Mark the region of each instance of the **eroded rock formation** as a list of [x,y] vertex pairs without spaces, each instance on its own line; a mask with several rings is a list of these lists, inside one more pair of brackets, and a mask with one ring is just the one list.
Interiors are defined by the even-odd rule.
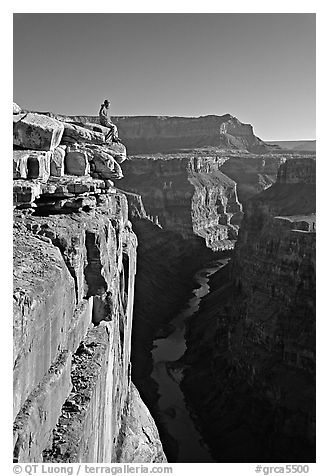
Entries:
[[229,462],[266,461],[314,461],[315,455],[315,291],[315,161],[310,159],[295,159],[280,166],[277,183],[248,201],[230,269],[219,273],[212,280],[212,291],[204,301],[201,311],[190,320],[188,335],[188,349],[184,359],[187,368],[183,383],[186,399],[198,417],[198,423],[204,430],[204,436],[217,460]]
[[[14,459],[18,462],[162,462],[166,461],[154,422],[131,382],[131,336],[135,278],[137,241],[128,218],[128,205],[124,194],[118,192],[109,178],[120,178],[122,171],[110,151],[118,152],[118,148],[104,142],[102,132],[95,138],[102,143],[95,145],[88,130],[74,129],[74,137],[67,142],[65,131],[72,130],[51,117],[27,113],[28,121],[14,121],[14,142],[22,149],[14,151],[14,417]],[[62,136],[54,138],[54,131],[61,131]],[[72,156],[70,147],[75,147],[78,153]],[[26,134],[25,122],[32,129]],[[69,166],[73,175],[64,174]],[[96,169],[89,174],[92,164]],[[43,151],[37,150],[42,143]],[[125,148],[120,146],[121,155]]]
[[156,218],[163,229],[180,235],[184,240],[195,241],[200,237],[205,240],[207,246],[215,251],[232,248],[237,235],[238,226],[242,216],[242,209],[236,194],[236,183],[223,174],[220,170],[223,160],[215,157],[172,157],[168,156],[152,157],[138,157],[133,157],[123,165],[125,176],[121,183],[124,189],[142,196],[145,209],[147,214]]

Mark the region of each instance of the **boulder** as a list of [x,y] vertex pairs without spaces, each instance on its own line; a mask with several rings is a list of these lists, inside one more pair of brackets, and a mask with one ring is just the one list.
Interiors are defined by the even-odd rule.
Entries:
[[17,104],[14,102],[13,103],[13,114],[17,114],[21,113],[21,107]]
[[83,176],[88,174],[90,170],[87,152],[82,150],[76,150],[78,149],[68,147],[65,157],[65,173],[71,175]]
[[64,167],[66,150],[66,146],[59,146],[55,148],[51,158],[50,165],[50,175],[53,176],[60,177],[64,175]]
[[90,159],[93,166],[95,172],[104,179],[122,179],[123,175],[121,168],[111,155],[107,153],[100,149],[94,149],[93,152],[92,158]]
[[64,123],[64,131],[62,141],[63,144],[72,144],[78,142],[90,142],[98,144],[104,143],[104,136],[102,133],[93,131],[86,128],[74,124]]
[[49,117],[41,114],[31,113],[25,114],[15,114],[13,118],[14,125],[13,126],[13,141],[15,145],[25,149],[48,150],[52,150],[59,145],[63,134],[64,128],[63,124],[55,119]]

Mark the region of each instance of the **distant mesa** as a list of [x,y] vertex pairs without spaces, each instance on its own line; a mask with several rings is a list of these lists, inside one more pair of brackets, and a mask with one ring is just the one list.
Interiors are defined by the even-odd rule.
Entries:
[[212,115],[197,117],[168,117],[160,119],[156,117],[121,117],[115,118],[122,135],[128,148],[137,153],[142,151],[155,152],[167,152],[176,151],[182,149],[193,149],[206,146],[210,146],[222,149],[233,149],[246,151],[254,153],[265,153],[277,147],[268,145],[263,141],[254,135],[253,128],[250,124],[245,124],[241,122],[235,117],[229,114],[221,116]]

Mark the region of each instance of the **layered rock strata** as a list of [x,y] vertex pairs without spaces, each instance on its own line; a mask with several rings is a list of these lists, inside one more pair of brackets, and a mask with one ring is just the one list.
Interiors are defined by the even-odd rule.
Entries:
[[132,157],[122,166],[125,176],[121,183],[123,189],[142,196],[145,209],[147,214],[156,218],[163,229],[178,234],[185,240],[194,241],[200,237],[205,240],[207,246],[215,251],[232,248],[237,235],[238,225],[242,216],[242,209],[236,194],[236,183],[223,174],[219,169],[223,162],[221,158],[209,157],[187,157],[183,158],[159,157]]
[[187,148],[191,149],[206,145],[211,146],[217,146],[228,149],[241,149],[259,153],[268,150],[272,148],[266,144],[254,135],[252,126],[249,124],[243,124],[236,118],[228,114],[221,116],[212,115],[197,117],[173,117],[161,116],[157,117],[153,116],[145,117],[120,117],[114,118],[121,132],[122,137],[134,153],[159,152],[166,152]]
[[289,461],[311,462],[315,460],[315,269],[315,161],[295,159],[280,166],[277,183],[248,201],[230,269],[216,274],[211,283],[211,292],[205,300],[200,313],[190,320],[187,337],[188,348],[184,360],[187,368],[183,382],[185,396],[217,461],[228,462],[267,461]]
[[[161,462],[166,461],[155,425],[131,382],[131,338],[136,262],[137,241],[128,218],[128,205],[125,196],[117,191],[108,177],[95,179],[90,176],[37,174],[32,179],[31,149],[21,150],[14,153],[20,166],[14,184],[14,442],[14,461],[21,462]],[[50,148],[40,153],[32,149],[38,163],[53,151],[52,135],[44,134],[38,123],[36,131]],[[97,144],[81,142],[81,148],[98,148]],[[26,141],[21,132],[21,144],[36,145],[34,132],[32,143]],[[142,434],[146,435],[140,445],[136,448],[136,439]],[[48,125],[48,117],[40,122]],[[65,158],[68,150],[64,146]],[[97,154],[107,153],[97,150]]]
[[[105,136],[109,130],[103,127],[95,131],[89,128],[70,123],[66,123],[48,115],[22,111],[13,115],[14,151],[13,163],[15,179],[39,179],[46,183],[50,176],[63,176],[64,174],[82,176],[90,175],[94,178],[105,179],[122,179],[122,171],[120,165],[126,158],[126,147],[121,143],[105,142]],[[15,104],[14,112],[18,110]]]
[[250,154],[242,154],[238,155],[227,155],[223,164],[220,170],[226,175],[232,179],[237,183],[237,192],[240,202],[244,205],[246,201],[254,195],[269,187],[275,183],[279,167],[286,161],[286,156],[279,154],[275,155],[275,154],[256,155]]

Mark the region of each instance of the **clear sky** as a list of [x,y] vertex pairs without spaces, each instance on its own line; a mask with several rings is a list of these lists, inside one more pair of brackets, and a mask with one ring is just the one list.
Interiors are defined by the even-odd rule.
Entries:
[[15,13],[14,21],[14,100],[24,108],[66,114],[97,114],[101,102],[106,98],[111,99],[111,115],[167,115],[194,116],[229,113],[254,126],[254,133],[264,140],[295,140],[315,138],[315,14],[290,13],[226,14],[222,13],[198,14],[75,14],[31,14]]

